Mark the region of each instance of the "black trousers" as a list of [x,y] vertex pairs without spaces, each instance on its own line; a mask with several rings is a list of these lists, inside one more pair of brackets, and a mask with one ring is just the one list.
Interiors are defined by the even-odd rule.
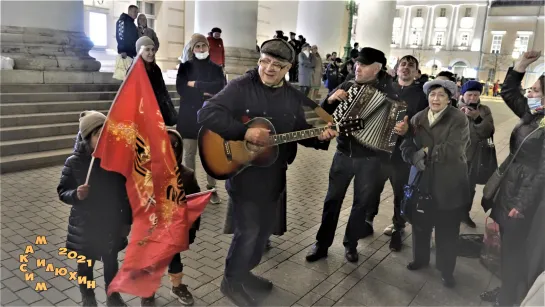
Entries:
[[526,239],[528,235],[530,223],[525,219],[517,219],[506,217],[499,222],[501,239],[501,278],[502,284],[498,299],[502,307],[520,303],[520,301],[526,293],[525,290],[528,290],[526,283],[527,270],[526,243]]
[[430,258],[430,243],[432,230],[435,228],[436,256],[436,267],[443,275],[448,276],[452,275],[456,264],[457,252],[457,245],[460,227],[461,216],[465,213],[463,208],[451,210],[429,210],[424,213],[415,212],[414,217],[414,221],[412,229],[413,251],[413,261],[418,265],[425,265],[429,264]]
[[474,197],[476,193],[476,184],[475,175],[473,175],[473,173],[471,161],[467,161],[468,169],[468,175],[469,181],[470,197],[469,202],[466,206],[466,211],[469,216],[470,211],[471,211],[474,198]]
[[[104,275],[105,288],[107,293],[109,285],[114,278],[118,271],[118,253],[112,253],[107,255],[102,256]],[[90,267],[87,262],[83,263],[78,263],[77,270],[78,276],[85,276],[87,279],[87,281],[93,281],[94,279],[93,269],[96,261],[92,259]],[[88,289],[86,284],[79,284],[80,292],[85,293],[94,292],[93,289]]]
[[280,201],[278,200],[266,200],[256,201],[247,199],[234,195],[230,195],[233,203],[233,211],[234,235],[227,255],[224,275],[227,280],[235,283],[242,282],[248,276],[249,272],[257,266],[260,262],[268,240],[272,233],[274,224],[277,222],[276,215]]
[[379,157],[352,158],[338,151],[336,151],[329,173],[329,182],[327,194],[324,203],[322,222],[316,237],[319,247],[324,248],[329,248],[333,242],[343,201],[347,190],[354,177],[354,194],[352,207],[343,242],[344,247],[356,248],[360,237],[361,238],[365,224],[365,216],[366,208],[369,204],[371,200],[372,192],[375,188],[376,183],[375,176],[380,168]]
[[373,221],[379,210],[380,198],[385,186],[386,181],[389,179],[392,186],[394,197],[394,213],[392,217],[392,222],[395,230],[400,230],[405,228],[405,221],[401,215],[400,206],[404,196],[404,187],[408,182],[410,171],[410,165],[401,161],[393,160],[395,161],[384,159],[381,163],[381,169],[378,176],[376,178],[377,182],[375,190],[372,193],[370,207],[367,213],[367,221]]

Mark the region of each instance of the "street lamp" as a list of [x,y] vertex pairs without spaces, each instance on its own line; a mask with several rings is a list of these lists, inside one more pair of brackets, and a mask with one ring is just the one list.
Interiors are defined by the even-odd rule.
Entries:
[[354,0],[349,0],[346,4],[346,9],[348,10],[349,14],[348,31],[347,42],[344,48],[345,52],[344,57],[345,61],[348,61],[350,58],[350,52],[352,48],[351,44],[351,40],[353,21],[353,16],[356,14],[357,10],[357,5]]

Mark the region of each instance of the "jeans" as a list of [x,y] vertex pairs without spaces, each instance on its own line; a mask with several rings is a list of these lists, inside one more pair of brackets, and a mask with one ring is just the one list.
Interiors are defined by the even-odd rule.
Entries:
[[392,217],[392,222],[395,230],[400,230],[405,228],[405,221],[401,214],[400,206],[404,196],[404,187],[408,182],[410,170],[410,165],[401,161],[384,160],[381,164],[381,169],[379,174],[376,179],[377,183],[376,187],[371,198],[370,207],[367,213],[367,220],[371,222],[378,213],[381,195],[384,189],[385,183],[389,179],[391,184],[394,196],[394,213]]
[[316,237],[319,248],[329,248],[333,242],[343,201],[351,181],[354,177],[354,197],[352,207],[343,242],[343,245],[348,248],[356,248],[359,240],[363,233],[367,206],[370,204],[372,193],[376,185],[376,175],[380,169],[380,162],[378,157],[374,157],[352,158],[338,151],[335,154],[329,174],[329,182],[327,194],[324,203],[322,222]]
[[[118,252],[102,256],[104,275],[105,289],[108,290],[108,286],[114,278],[118,271]],[[77,276],[85,276],[87,279],[87,281],[94,281],[93,267],[94,269],[95,260],[91,260],[91,264],[89,267],[88,262],[82,263],[78,263],[77,268]],[[81,284],[79,285],[81,293],[92,292],[92,289],[87,289],[87,284]]]
[[[193,139],[183,139],[183,164],[187,167],[195,171],[196,173],[196,156],[198,148],[198,141]],[[207,175],[207,188],[214,188],[216,185],[216,181],[212,176]]]
[[263,200],[259,202],[250,201],[236,195],[231,195],[233,206],[234,235],[227,255],[224,275],[227,280],[233,282],[241,282],[248,276],[250,271],[260,263],[262,255],[266,247],[267,241],[272,232],[276,219],[277,208],[279,204],[279,200]]

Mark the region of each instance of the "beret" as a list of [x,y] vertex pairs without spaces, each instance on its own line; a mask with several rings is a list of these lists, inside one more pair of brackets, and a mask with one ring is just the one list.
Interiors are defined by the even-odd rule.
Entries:
[[482,84],[480,82],[473,80],[472,80],[465,82],[461,89],[461,94],[463,95],[465,92],[470,91],[477,91],[480,93],[482,92],[483,88]]

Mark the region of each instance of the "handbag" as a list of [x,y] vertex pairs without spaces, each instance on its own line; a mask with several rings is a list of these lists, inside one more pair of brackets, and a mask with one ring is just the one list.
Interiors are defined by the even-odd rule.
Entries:
[[416,175],[412,183],[404,186],[404,191],[403,198],[400,205],[400,211],[401,215],[408,223],[413,224],[416,214],[423,214],[427,210],[431,208],[432,197],[428,190],[421,189],[420,184],[423,171],[419,171]]
[[513,155],[510,155],[506,161],[502,165],[508,164],[507,165],[502,172],[501,170],[501,166],[491,175],[486,184],[483,190],[483,196],[481,204],[485,212],[493,207],[494,199],[498,194],[500,187],[502,181],[505,175],[508,171],[515,159],[523,145],[529,137],[539,130],[542,127],[538,127],[535,129],[525,137]]
[[501,241],[499,225],[494,221],[491,218],[487,217],[485,223],[485,230],[484,234],[483,245],[480,255],[480,263],[490,271],[498,277],[501,277]]
[[478,142],[477,155],[476,159],[471,164],[472,171],[471,169],[470,175],[475,179],[476,184],[486,184],[491,176],[496,171],[498,167],[495,144],[494,145],[493,137]]

